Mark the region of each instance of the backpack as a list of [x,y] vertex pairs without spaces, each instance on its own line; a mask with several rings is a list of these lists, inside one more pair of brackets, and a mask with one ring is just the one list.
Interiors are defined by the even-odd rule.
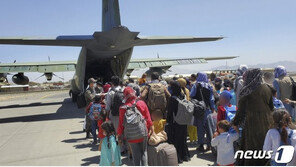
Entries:
[[223,108],[225,108],[226,115],[225,119],[229,122],[231,122],[235,116],[236,112],[236,107],[237,106],[233,105],[230,107],[227,106]]
[[146,121],[136,106],[137,100],[131,107],[127,106],[124,106],[125,109],[126,107],[126,112],[124,116],[124,133],[127,140],[132,140],[141,139],[147,136],[148,134],[146,125]]
[[296,100],[296,83],[292,77],[290,77],[290,78],[292,82],[292,93],[291,100]]
[[154,110],[160,109],[161,111],[165,111],[167,104],[167,102],[165,92],[165,87],[160,83],[156,83],[158,84],[149,84],[149,89],[147,103],[148,106],[151,111],[156,111]]
[[179,98],[175,96],[171,96],[174,98],[178,101],[178,111],[176,115],[174,114],[173,113],[174,121],[180,125],[191,125],[191,123],[193,116],[194,108],[194,104],[191,102],[185,99],[185,98],[182,100]]
[[199,89],[202,99],[201,101],[200,101],[196,99],[192,99],[191,101],[194,105],[194,111],[193,113],[194,117],[199,118],[204,118],[205,111],[207,110],[207,107],[204,101],[204,99],[201,89]]
[[89,114],[88,114],[91,120],[98,120],[99,118],[100,113],[102,109],[102,108],[101,104],[95,103],[93,103],[90,108],[90,110]]
[[[236,112],[236,107],[237,106],[233,105],[230,107],[227,106],[223,108],[225,108],[226,116],[225,118],[228,122],[232,123],[230,122],[234,119]],[[231,127],[228,132],[231,133],[236,133],[235,129],[234,129]]]
[[119,116],[119,109],[122,104],[123,106],[123,102],[124,96],[123,91],[120,87],[120,90],[116,90],[114,89],[112,90],[116,93],[114,93],[111,105],[111,114],[114,116]]

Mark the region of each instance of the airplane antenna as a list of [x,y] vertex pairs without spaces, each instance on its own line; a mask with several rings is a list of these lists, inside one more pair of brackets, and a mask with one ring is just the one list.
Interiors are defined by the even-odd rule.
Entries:
[[157,53],[157,58],[161,58],[159,56],[159,53]]
[[48,60],[50,63],[51,59],[50,61],[50,56],[48,56]]
[[16,60],[14,60],[14,63],[16,63]]

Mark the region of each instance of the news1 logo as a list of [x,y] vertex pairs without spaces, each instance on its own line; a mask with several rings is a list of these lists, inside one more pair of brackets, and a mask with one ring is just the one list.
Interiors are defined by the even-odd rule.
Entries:
[[[246,151],[238,150],[235,154],[234,158],[237,159],[271,159],[273,152],[273,151],[255,150],[248,150]],[[276,163],[290,163],[294,155],[294,148],[295,147],[286,145],[284,146],[280,146],[277,150],[275,154],[275,159],[274,159]]]

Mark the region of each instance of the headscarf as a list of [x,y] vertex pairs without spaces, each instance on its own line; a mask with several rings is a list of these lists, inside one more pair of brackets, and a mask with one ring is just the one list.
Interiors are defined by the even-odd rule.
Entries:
[[181,78],[180,77],[177,81],[179,82],[181,87],[184,88],[186,87],[186,83],[187,83],[185,79]]
[[203,73],[198,72],[200,73],[196,74],[198,75],[197,78],[197,82],[203,82],[208,83],[208,79],[207,74]]
[[229,102],[232,98],[232,96],[230,92],[226,90],[224,91],[220,94],[220,97],[223,97],[226,98]]
[[136,94],[133,88],[129,87],[126,87],[123,92],[124,98],[124,102],[129,101],[136,99]]
[[248,66],[246,65],[240,65],[240,66],[237,70],[236,74],[239,76],[241,76],[248,70]]
[[278,78],[283,76],[283,77],[287,75],[287,72],[285,67],[283,66],[277,66],[274,70],[275,79],[276,78]]
[[199,84],[204,88],[212,90],[212,88],[210,84],[208,83],[208,79],[207,74],[203,73],[198,72],[200,73],[196,74],[198,75],[197,78],[197,83]]
[[184,95],[182,95],[181,90],[181,86],[179,82],[175,81],[171,81],[170,86],[171,84],[172,96],[181,97],[185,98],[184,97]]
[[109,90],[111,86],[110,84],[105,84],[103,87],[104,93],[107,93]]
[[251,69],[253,70],[249,70],[244,73],[244,85],[240,93],[240,98],[241,98],[250,94],[258,87],[263,83],[262,76],[262,71],[259,69]]

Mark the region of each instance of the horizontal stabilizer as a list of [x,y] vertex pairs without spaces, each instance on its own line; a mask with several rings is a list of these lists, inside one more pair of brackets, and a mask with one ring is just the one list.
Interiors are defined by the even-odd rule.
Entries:
[[79,35],[77,36],[59,36],[55,38],[12,38],[0,38],[0,44],[21,45],[37,45],[56,46],[82,46],[94,39],[93,36],[89,35]]
[[153,45],[170,44],[186,43],[197,42],[204,42],[215,41],[223,39],[223,37],[146,37],[144,38],[139,38],[135,40],[134,46],[140,46]]

